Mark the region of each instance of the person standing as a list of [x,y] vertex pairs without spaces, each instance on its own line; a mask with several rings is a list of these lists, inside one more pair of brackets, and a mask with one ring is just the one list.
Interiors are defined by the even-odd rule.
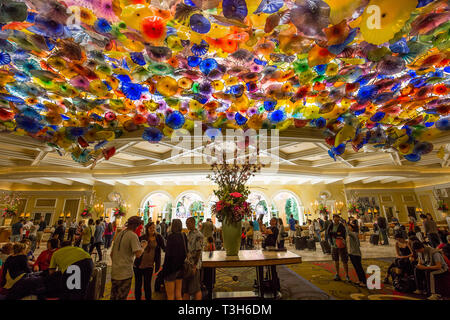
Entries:
[[332,221],[328,219],[328,215],[324,215],[324,220],[323,229],[320,231],[324,233],[324,240],[328,242],[329,242],[329,238],[328,233],[327,231],[329,227],[332,223]]
[[345,243],[346,239],[346,233],[345,226],[339,221],[341,220],[339,215],[335,214],[333,216],[333,223],[329,226],[327,230],[328,236],[332,250],[332,257],[335,263],[336,274],[334,280],[339,282],[341,279],[339,274],[340,270],[339,265],[339,257],[343,264],[346,277],[346,281],[350,281],[348,274],[348,254],[347,247]]
[[101,247],[103,243],[104,226],[103,225],[100,220],[96,220],[95,225],[96,223],[93,239],[93,244],[90,248],[89,254],[93,254],[92,253],[95,246],[98,255],[99,261],[102,261],[103,256],[102,255],[102,251]]
[[72,219],[71,223],[69,225],[68,235],[67,240],[68,241],[72,242],[74,238],[74,236],[77,230],[78,225],[77,224],[76,219]]
[[63,241],[64,241],[65,229],[64,225],[64,221],[60,219],[61,220],[58,220],[57,226],[54,232],[53,237],[58,239],[59,243],[59,245],[60,247]]
[[209,217],[204,224],[203,222],[201,234],[202,233],[204,241],[204,245],[205,249],[205,251],[208,245],[208,241],[209,237],[212,237],[214,232],[214,226],[211,219]]
[[254,241],[255,249],[257,249],[261,247],[259,246],[262,240],[262,237],[260,225],[259,221],[255,218],[253,222],[253,229]]
[[11,242],[20,242],[22,238],[22,234],[24,229],[24,224],[23,226],[24,221],[25,220],[21,219],[19,221],[12,225],[11,229],[12,229],[10,238]]
[[293,214],[291,214],[288,222],[289,226],[289,234],[288,234],[291,244],[294,245],[294,239],[296,228],[296,221],[293,216]]
[[152,291],[151,286],[153,274],[157,275],[160,271],[161,263],[161,249],[165,250],[165,242],[162,236],[156,232],[155,224],[153,222],[149,222],[145,227],[144,234],[140,239],[142,241],[147,241],[147,246],[141,256],[134,261],[135,289],[135,299],[140,301],[142,294],[142,284],[144,288],[145,296],[145,300],[152,300]]
[[279,249],[283,249],[284,248],[285,238],[286,233],[285,230],[283,222],[284,221],[280,218],[278,218],[278,227],[279,231],[277,241],[277,246]]
[[43,216],[40,218],[39,227],[37,231],[36,242],[36,247],[39,248],[40,246],[41,241],[44,233],[47,226],[47,224],[45,221],[44,217]]
[[264,233],[266,236],[264,243],[264,248],[269,247],[276,247],[279,231],[279,230],[277,226],[277,218],[273,217],[272,217],[269,223],[270,223],[270,227],[265,229]]
[[[187,241],[187,259],[193,269],[193,276],[189,278],[184,278],[182,287],[183,297],[184,300],[189,300],[193,296],[195,300],[202,300],[201,283],[200,273],[202,262],[202,253],[204,245],[203,235],[195,227],[195,220],[193,217],[189,217],[186,221],[186,225],[188,230]],[[206,223],[202,225],[204,227]]]
[[421,213],[420,217],[422,220],[425,234],[431,243],[431,244],[435,249],[441,243],[438,231],[436,222],[433,220],[431,214],[427,213],[426,215],[422,214]]
[[380,234],[383,239],[383,245],[389,245],[389,243],[387,231],[387,223],[386,218],[383,217],[379,214],[377,214],[376,217],[377,226],[378,226]]
[[168,300],[182,300],[183,272],[183,267],[187,254],[187,238],[183,232],[182,234],[182,223],[180,219],[174,219],[170,225],[170,232],[167,237],[166,249],[162,273],[164,280],[167,297]]
[[110,299],[113,300],[126,300],[132,284],[134,259],[141,257],[144,251],[147,246],[147,242],[144,240],[140,242],[139,238],[135,232],[137,228],[141,225],[141,218],[137,216],[132,216],[127,221],[125,229],[118,234],[114,242],[111,252],[112,267],[111,276],[112,285]]
[[363,268],[362,263],[362,257],[360,247],[360,243],[358,235],[359,231],[358,225],[356,220],[352,223],[348,224],[348,231],[349,249],[348,251],[351,262],[356,272],[359,281],[357,284],[361,287],[366,287],[366,275]]
[[106,225],[105,231],[104,233],[105,245],[105,249],[109,249],[111,247],[113,236],[113,232],[114,232],[113,228],[113,224],[110,222],[109,221]]
[[317,237],[320,243],[321,240],[321,236],[320,234],[321,226],[319,220],[315,219],[314,219],[313,223],[314,227],[314,231],[315,237]]
[[161,234],[161,227],[160,222],[158,219],[156,222],[156,229],[155,227],[156,233]]
[[161,224],[161,234],[164,239],[168,238],[167,237],[167,225],[166,220],[164,217]]
[[89,219],[88,221],[88,225],[86,226],[84,226],[84,220],[82,227],[83,227],[81,245],[82,243],[82,249],[89,253],[90,250],[89,246],[90,247],[92,240],[93,242],[93,237],[94,233],[92,228],[91,227],[93,223],[93,219]]
[[31,225],[28,237],[28,238],[31,242],[31,250],[33,253],[36,249],[37,245],[37,231],[39,228],[38,222],[36,221],[34,221],[32,227]]

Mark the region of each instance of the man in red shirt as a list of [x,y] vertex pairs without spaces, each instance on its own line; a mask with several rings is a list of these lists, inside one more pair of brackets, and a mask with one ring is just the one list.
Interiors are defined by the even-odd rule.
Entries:
[[141,223],[134,232],[136,233],[138,237],[141,237],[141,234],[144,228],[144,223],[142,220]]
[[50,239],[47,243],[47,250],[45,250],[40,254],[35,263],[33,267],[33,270],[37,272],[38,271],[43,271],[48,270],[53,253],[58,249],[58,239]]

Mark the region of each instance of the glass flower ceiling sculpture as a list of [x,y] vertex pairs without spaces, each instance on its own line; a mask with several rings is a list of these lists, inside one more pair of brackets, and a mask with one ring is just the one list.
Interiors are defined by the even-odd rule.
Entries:
[[179,128],[192,130],[194,121],[202,121],[203,128],[282,129],[309,126],[321,129],[331,157],[342,154],[349,147],[357,151],[366,144],[385,149],[394,149],[409,161],[417,161],[433,149],[432,138],[449,129],[450,15],[448,2],[435,0],[184,0],[0,0],[0,130],[19,135],[27,135],[47,143],[56,149],[71,152],[74,160],[83,164],[101,157],[109,159],[116,151],[107,144],[125,133],[143,129],[142,139],[155,143]]

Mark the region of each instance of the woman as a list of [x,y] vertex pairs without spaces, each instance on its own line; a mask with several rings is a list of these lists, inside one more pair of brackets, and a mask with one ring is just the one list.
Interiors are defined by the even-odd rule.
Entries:
[[321,241],[321,237],[320,232],[321,228],[320,223],[318,220],[314,219],[314,223],[313,221],[315,236],[319,239],[319,243]]
[[146,300],[152,300],[152,292],[151,287],[153,271],[158,270],[155,274],[156,274],[160,271],[161,261],[161,249],[165,250],[165,246],[163,237],[160,234],[156,233],[156,227],[153,222],[149,222],[145,227],[145,234],[140,237],[140,241],[146,240],[148,244],[143,253],[140,257],[135,259],[134,265],[135,285],[135,300],[141,300],[142,292],[142,285],[143,283]]
[[395,245],[396,253],[396,259],[389,267],[384,281],[385,285],[389,283],[389,276],[391,272],[392,268],[396,267],[400,268],[404,272],[409,274],[413,271],[410,261],[413,257],[413,252],[410,244],[407,240],[403,238],[402,232],[397,232],[394,236],[396,241]]
[[349,246],[348,244],[349,252],[348,250],[349,257],[358,277],[359,282],[356,283],[361,287],[366,287],[366,277],[361,261],[362,257],[361,254],[359,236],[358,238],[359,228],[355,219],[355,223],[348,224],[348,236]]
[[79,247],[81,243],[82,236],[84,224],[84,220],[82,220],[78,222],[78,226],[76,231],[75,233],[75,237],[74,246]]
[[103,235],[105,230],[103,225],[99,219],[98,218],[95,222],[95,228],[92,245],[91,245],[89,253],[91,255],[95,247],[97,252],[99,260],[100,261],[104,260],[103,259],[101,246],[103,245]]
[[168,300],[182,300],[183,267],[187,254],[187,238],[182,231],[182,223],[180,219],[173,219],[171,226],[171,233],[168,235],[164,262],[162,270],[165,283],[166,292]]
[[409,228],[408,232],[413,232],[415,228],[416,224],[416,220],[413,216],[409,216],[409,223],[408,221]]
[[277,243],[278,248],[280,249],[284,248],[285,238],[285,230],[284,226],[283,221],[280,217],[278,220],[278,226],[277,226],[279,230],[278,234]]
[[35,272],[48,270],[53,254],[58,248],[58,240],[56,239],[49,239],[47,243],[47,250],[42,251],[41,253],[34,264],[33,269]]
[[314,238],[315,234],[315,232],[314,225],[310,219],[308,219],[307,222],[308,229],[309,233],[309,237]]
[[93,228],[94,221],[93,219],[89,219],[88,221],[88,225],[83,229],[82,236],[82,249],[89,253],[90,245],[93,244],[93,238],[95,231],[94,226]]
[[12,298],[16,296],[16,292],[20,285],[17,285],[23,277],[31,272],[28,261],[27,254],[27,245],[24,243],[14,243],[13,248],[13,254],[6,259],[3,269],[2,278],[0,282],[0,286],[7,290],[7,294],[8,298]]

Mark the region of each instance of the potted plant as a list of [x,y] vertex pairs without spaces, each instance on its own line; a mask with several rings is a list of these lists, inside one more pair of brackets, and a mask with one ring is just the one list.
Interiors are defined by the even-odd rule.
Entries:
[[247,181],[261,169],[261,165],[247,163],[241,164],[218,164],[216,163],[212,165],[212,173],[207,177],[212,181],[218,185],[218,189],[213,192],[219,200],[212,207],[212,212],[222,224],[222,232],[225,250],[228,256],[234,256],[238,255],[241,240],[242,220],[246,217],[250,217],[252,212],[251,206],[247,201],[250,191],[246,185]]

